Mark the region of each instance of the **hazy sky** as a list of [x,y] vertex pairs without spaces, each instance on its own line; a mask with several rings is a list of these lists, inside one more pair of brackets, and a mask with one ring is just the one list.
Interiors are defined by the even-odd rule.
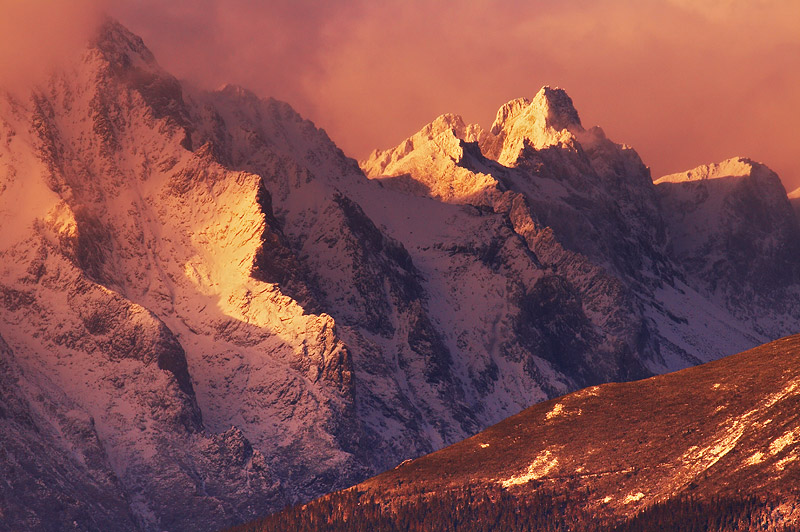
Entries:
[[[800,0],[470,0],[457,2],[409,0],[354,1],[256,0],[0,0],[4,12],[35,10],[31,5],[46,4],[50,12],[19,15],[45,21],[47,40],[73,41],[70,31],[55,31],[57,23],[81,29],[98,9],[106,9],[143,38],[167,70],[213,89],[229,81],[286,101],[326,131],[349,154],[360,159],[373,149],[393,146],[444,111],[461,114],[467,121],[489,126],[498,107],[511,98],[534,95],[543,84],[564,87],[572,97],[586,127],[600,124],[612,139],[635,147],[656,176],[741,154],[765,162],[781,174],[788,189],[800,186],[797,123],[800,116]],[[0,29],[34,49],[42,47],[42,40],[21,35],[26,27],[5,17]],[[0,42],[0,74],[22,66],[6,39]]]

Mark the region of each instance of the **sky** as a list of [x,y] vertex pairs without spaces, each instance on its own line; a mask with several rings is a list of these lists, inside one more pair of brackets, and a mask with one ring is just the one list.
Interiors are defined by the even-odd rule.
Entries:
[[797,121],[800,116],[800,2],[794,0],[463,0],[459,2],[407,0],[360,1],[253,0],[0,0],[5,15],[0,31],[0,77],[26,70],[33,56],[50,63],[75,44],[77,34],[105,10],[143,38],[163,66],[177,76],[212,89],[231,82],[288,102],[326,131],[347,154],[362,159],[373,149],[394,146],[442,113],[453,112],[488,128],[497,109],[509,99],[534,95],[542,85],[561,86],[571,95],[585,126],[600,125],[613,140],[635,147],[655,177],[740,155],[766,163],[780,174],[788,190],[800,186]]

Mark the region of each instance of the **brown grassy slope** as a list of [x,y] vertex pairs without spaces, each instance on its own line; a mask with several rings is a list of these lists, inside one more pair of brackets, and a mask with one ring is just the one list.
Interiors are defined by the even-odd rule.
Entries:
[[469,439],[386,472],[357,486],[386,501],[414,492],[435,491],[472,484],[497,484],[510,479],[532,480],[528,483],[510,484],[511,491],[541,489],[585,492],[587,509],[596,508],[620,515],[631,515],[641,509],[683,493],[702,497],[753,494],[789,494],[800,487],[800,335],[781,339],[719,361],[636,382],[596,386],[534,406],[495,425]]

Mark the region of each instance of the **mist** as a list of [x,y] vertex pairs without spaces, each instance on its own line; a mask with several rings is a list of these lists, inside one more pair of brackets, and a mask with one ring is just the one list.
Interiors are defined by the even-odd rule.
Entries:
[[105,1],[89,0],[54,1],[50,0],[0,0],[0,79],[4,88],[13,91],[23,90],[42,81],[52,70],[76,57],[85,47],[86,41],[101,19],[107,6]]

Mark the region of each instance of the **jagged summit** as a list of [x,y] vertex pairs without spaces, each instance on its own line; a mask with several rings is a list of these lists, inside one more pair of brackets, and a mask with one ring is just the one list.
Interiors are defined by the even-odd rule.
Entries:
[[430,143],[434,144],[452,156],[459,157],[453,150],[457,148],[458,143],[452,140],[463,140],[469,142],[476,142],[483,134],[482,128],[476,124],[467,125],[460,115],[448,113],[439,116],[431,122],[422,127],[418,132],[401,142],[397,147],[384,150],[374,150],[367,159],[361,163],[368,175],[380,176],[387,173],[387,168],[392,162],[396,161],[415,150],[421,148]]
[[574,127],[581,128],[581,122],[572,100],[564,89],[544,86],[536,95],[531,103],[531,108],[537,119],[544,120],[546,124],[554,129],[566,129]]
[[[424,175],[428,177],[422,181],[423,191],[416,187],[422,194],[430,193],[438,197],[449,199],[468,196],[473,197],[481,191],[494,186],[496,182],[492,177],[481,175],[477,176],[463,167],[470,162],[481,165],[483,158],[476,142],[486,134],[479,125],[473,124],[467,125],[461,116],[452,114],[442,114],[418,132],[400,143],[397,147],[383,151],[376,150],[365,160],[360,163],[362,170],[371,178],[404,176],[410,168],[426,170],[422,172],[413,172],[417,175]],[[410,191],[407,181],[401,178],[390,181],[393,186]]]
[[[182,142],[184,147],[191,149],[191,119],[184,98],[184,89],[178,80],[159,65],[154,55],[139,36],[133,33],[113,18],[106,17],[96,31],[88,46],[86,58],[87,62],[84,66],[83,80],[91,90],[97,90],[92,86],[100,79],[114,86],[120,85],[136,92],[144,99],[151,113],[157,118],[169,118],[172,124],[182,130]],[[95,105],[100,116],[112,111],[98,90]],[[117,135],[113,127],[106,131],[111,136]],[[104,123],[111,124],[103,117]]]
[[[577,111],[571,99],[564,89],[545,86],[539,90],[533,99],[519,98],[510,101],[500,107],[488,132],[477,124],[466,124],[461,116],[453,114],[443,114],[395,147],[390,149],[373,151],[368,158],[360,162],[363,171],[371,177],[403,175],[412,165],[409,156],[421,150],[441,153],[458,163],[464,153],[461,141],[469,143],[477,142],[482,156],[497,161],[506,166],[514,166],[527,147],[538,150],[554,145],[573,144],[577,142],[575,135],[580,135],[582,140],[593,147],[607,141],[599,128],[594,128],[589,132],[584,131]],[[431,166],[428,161],[423,166]]]
[[501,107],[488,135],[481,137],[481,148],[487,156],[507,166],[515,166],[527,146],[537,150],[555,145],[565,145],[576,142],[574,135],[584,131],[577,111],[571,99],[563,89],[545,86],[530,100],[523,98],[512,100]]
[[572,100],[564,89],[546,86],[541,88],[532,100],[527,98],[517,98],[506,103],[498,110],[495,120],[490,129],[491,134],[498,135],[519,118],[523,117],[530,122],[537,122],[553,129],[559,130],[573,128],[581,128],[581,122]]
[[501,106],[496,115],[496,117],[490,129],[490,133],[493,135],[498,135],[503,129],[507,121],[513,117],[515,117],[531,104],[531,100],[523,97],[512,100]]
[[443,114],[425,126],[394,148],[374,151],[359,164],[368,176],[375,177],[401,174],[409,163],[397,164],[416,150],[431,150],[443,152],[457,162],[463,154],[459,141],[479,143],[482,155],[508,166],[514,166],[526,146],[541,149],[549,146],[576,142],[575,135],[581,135],[585,141],[594,144],[605,139],[601,130],[595,129],[587,136],[571,98],[564,89],[545,86],[539,90],[533,99],[519,98],[510,101],[500,107],[488,133],[478,124],[466,124],[461,116],[453,114]]
[[439,132],[452,131],[456,137],[466,142],[477,142],[485,133],[482,127],[477,124],[466,124],[460,115],[446,114],[440,116],[426,128],[431,127],[433,132]]
[[155,57],[139,36],[133,33],[115,19],[107,16],[97,29],[90,42],[90,48],[102,52],[108,61],[121,66],[140,61],[149,65],[157,65]]

